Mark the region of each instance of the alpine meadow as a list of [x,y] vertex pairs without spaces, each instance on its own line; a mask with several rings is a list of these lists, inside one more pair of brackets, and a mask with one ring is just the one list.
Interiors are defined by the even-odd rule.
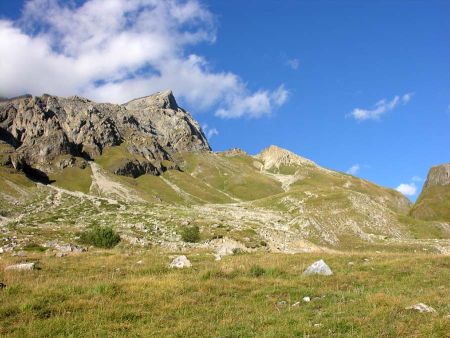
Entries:
[[0,337],[450,337],[450,77],[450,3],[441,0],[383,2],[335,1],[83,0],[21,0],[0,2],[0,293]]

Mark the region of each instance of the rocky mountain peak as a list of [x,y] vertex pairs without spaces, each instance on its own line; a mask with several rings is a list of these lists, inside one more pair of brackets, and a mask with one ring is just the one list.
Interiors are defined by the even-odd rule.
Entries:
[[316,165],[313,161],[302,157],[288,150],[279,147],[274,145],[273,144],[259,153],[255,157],[263,162],[263,167],[265,170],[278,169],[282,166],[292,166],[298,165],[302,166],[307,165],[307,166]]
[[447,164],[436,165],[438,166],[433,166],[429,171],[426,182],[425,183],[424,188],[428,188],[434,186],[442,186],[450,184],[450,163],[445,163]]
[[165,170],[164,160],[176,164],[173,155],[180,152],[207,151],[211,149],[206,138],[199,125],[188,112],[178,106],[171,90],[133,100],[123,105],[104,103],[97,103],[78,96],[64,98],[45,94],[39,97],[26,96],[0,102],[0,142],[8,146],[7,154],[2,157],[2,162],[8,163],[18,169],[29,167],[35,168],[45,173],[79,161],[67,161],[67,156],[83,158],[88,161],[100,157],[106,148],[120,146],[122,154],[112,168],[113,173],[135,177],[147,173],[158,174]]
[[154,94],[140,98],[134,99],[124,104],[127,108],[132,109],[144,109],[149,108],[168,109],[177,110],[179,107],[173,94],[172,90],[165,90],[167,91],[158,92]]

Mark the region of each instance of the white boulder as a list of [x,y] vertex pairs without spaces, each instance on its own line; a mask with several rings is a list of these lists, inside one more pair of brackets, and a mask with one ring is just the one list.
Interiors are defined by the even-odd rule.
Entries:
[[170,263],[169,267],[172,268],[177,268],[179,269],[184,268],[188,268],[193,266],[186,256],[182,255],[177,257]]
[[303,273],[303,275],[307,276],[312,275],[323,275],[328,276],[333,274],[333,273],[329,266],[321,259],[321,260],[315,262],[308,267]]
[[221,258],[225,256],[232,255],[237,252],[242,251],[246,251],[246,250],[245,246],[241,243],[232,239],[227,238],[223,238],[215,243],[216,247],[215,252],[215,258],[217,261],[222,259]]
[[17,264],[8,266],[4,269],[7,270],[15,270],[22,271],[31,270],[35,269],[36,265],[35,263],[20,263],[22,264]]
[[406,308],[408,310],[415,310],[420,312],[421,313],[436,313],[436,310],[430,306],[427,305],[423,303],[418,303]]

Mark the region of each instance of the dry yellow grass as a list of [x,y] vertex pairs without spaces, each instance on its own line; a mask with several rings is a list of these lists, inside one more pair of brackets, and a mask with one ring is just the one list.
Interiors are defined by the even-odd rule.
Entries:
[[[193,269],[173,270],[168,269],[171,253],[156,250],[128,251],[122,247],[109,251],[93,250],[85,254],[57,258],[45,253],[35,253],[25,259],[38,262],[40,270],[25,272],[4,271],[4,266],[24,259],[2,255],[0,262],[0,281],[8,285],[0,293],[0,336],[17,337],[56,337],[60,336],[85,337],[290,337],[446,337],[450,331],[450,284],[449,279],[450,261],[449,256],[409,254],[304,254],[292,255],[259,253],[230,256],[216,263],[212,255],[202,252],[187,253],[193,264]],[[301,273],[311,263],[320,258],[324,258],[334,272],[333,276],[302,277]],[[404,308],[421,301],[436,309],[436,314],[423,314]],[[302,301],[305,295],[313,299],[308,303]]]

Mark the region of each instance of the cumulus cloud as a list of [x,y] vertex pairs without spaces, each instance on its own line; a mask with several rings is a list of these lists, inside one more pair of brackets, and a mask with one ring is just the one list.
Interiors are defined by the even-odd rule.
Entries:
[[258,118],[264,115],[270,115],[273,109],[279,107],[285,103],[288,97],[288,92],[282,84],[276,90],[271,92],[266,90],[262,91],[258,91],[252,94],[243,97],[231,95],[226,98],[228,108],[220,108],[216,113],[217,116],[224,118],[236,118],[244,116],[248,116],[254,118]]
[[408,103],[411,99],[414,93],[407,93],[401,96],[396,96],[391,100],[383,99],[377,102],[372,109],[356,108],[348,115],[359,121],[370,120],[378,120],[384,114],[388,112],[393,110],[400,105],[404,105]]
[[417,191],[417,187],[416,187],[415,183],[402,183],[395,189],[406,196],[412,196],[416,195]]
[[0,96],[12,96],[28,93],[39,95],[45,92],[62,96],[77,94],[96,100],[120,103],[138,97],[169,88],[191,106],[199,110],[213,109],[220,117],[239,117],[243,116],[258,117],[269,114],[286,101],[288,93],[283,85],[274,90],[262,89],[253,93],[241,78],[232,72],[214,71],[203,56],[188,53],[189,48],[200,43],[213,44],[216,38],[216,23],[214,15],[197,0],[88,0],[79,5],[72,1],[46,0],[28,0],[24,8],[22,17],[15,21],[4,19],[0,21]]
[[219,135],[219,133],[217,129],[215,128],[211,128],[206,124],[205,123],[202,127],[203,130],[207,138],[207,139],[211,139],[214,136]]
[[360,168],[360,165],[358,164],[356,164],[352,166],[345,172],[348,174],[355,175],[359,172]]
[[290,59],[286,61],[286,64],[291,68],[294,70],[297,70],[299,67],[299,60],[295,58],[294,59]]

